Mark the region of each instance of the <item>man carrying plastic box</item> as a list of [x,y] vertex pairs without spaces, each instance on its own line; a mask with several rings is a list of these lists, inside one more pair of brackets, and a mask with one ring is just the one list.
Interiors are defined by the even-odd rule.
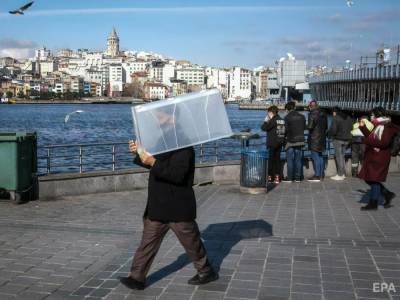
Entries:
[[195,220],[196,216],[196,203],[193,185],[195,166],[195,158],[193,146],[153,156],[138,147],[134,142],[130,142],[129,147],[130,151],[136,155],[134,163],[150,169],[147,204],[143,218],[143,234],[141,242],[134,256],[129,276],[120,278],[120,282],[129,288],[139,290],[144,289],[146,276],[168,230],[172,229],[196,268],[198,273],[188,281],[189,284],[198,285],[205,284],[218,279],[218,274],[214,271],[207,258],[206,250],[200,237],[199,229]]

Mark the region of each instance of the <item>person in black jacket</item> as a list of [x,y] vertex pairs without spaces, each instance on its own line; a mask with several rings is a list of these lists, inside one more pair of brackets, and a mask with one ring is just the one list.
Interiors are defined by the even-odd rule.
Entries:
[[276,105],[268,107],[268,115],[261,127],[262,130],[267,132],[267,146],[269,151],[268,172],[268,180],[271,181],[274,177],[274,184],[280,184],[281,164],[281,160],[280,156],[285,134],[285,122],[278,114],[278,109]]
[[306,121],[304,115],[300,113],[295,110],[296,103],[292,101],[285,105],[285,109],[289,112],[284,118],[285,122],[286,145],[285,143],[287,162],[287,177],[282,181],[287,182],[294,182],[292,181],[300,182],[302,177],[302,172],[303,148],[305,144],[304,132],[306,125]]
[[143,234],[141,242],[134,256],[129,277],[121,277],[119,282],[132,289],[144,289],[146,276],[167,232],[172,229],[197,270],[197,274],[187,282],[190,284],[198,285],[217,280],[219,275],[214,271],[208,260],[205,248],[201,239],[199,229],[195,220],[196,216],[196,204],[195,195],[192,187],[194,178],[195,166],[195,156],[193,146],[153,156],[143,150],[138,151],[136,143],[130,142],[129,148],[132,153],[136,154],[135,163],[150,170],[147,203],[143,218]]
[[314,171],[315,175],[308,179],[308,181],[315,182],[319,182],[324,176],[325,162],[324,164],[323,153],[326,148],[327,115],[319,108],[317,101],[312,100],[309,105],[310,112],[308,116],[308,126],[309,134],[308,138],[309,148],[313,162]]
[[353,125],[353,121],[351,117],[344,112],[338,107],[333,108],[333,120],[330,128],[327,134],[332,138],[335,151],[335,159],[337,170],[337,175],[330,178],[334,180],[340,181],[345,179],[345,152],[349,145],[351,141],[352,137],[351,133]]

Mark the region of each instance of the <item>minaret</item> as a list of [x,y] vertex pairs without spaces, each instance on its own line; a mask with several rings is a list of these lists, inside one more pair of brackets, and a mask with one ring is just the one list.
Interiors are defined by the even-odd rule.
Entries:
[[110,35],[107,40],[107,54],[112,57],[115,57],[119,55],[119,38],[116,32],[115,27],[113,27],[113,29]]

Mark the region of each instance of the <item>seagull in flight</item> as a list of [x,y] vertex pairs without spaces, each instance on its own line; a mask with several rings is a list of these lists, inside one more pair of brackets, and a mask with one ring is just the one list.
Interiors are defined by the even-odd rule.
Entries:
[[76,111],[69,113],[65,116],[64,123],[66,124],[69,120],[71,115],[75,114],[79,114],[85,112],[82,110],[76,110]]
[[354,1],[350,0],[347,0],[347,5],[348,7],[352,7],[354,5]]
[[34,2],[35,1],[33,1],[21,7],[16,10],[12,11],[9,11],[10,14],[14,14],[15,16],[15,14],[24,15],[24,11],[28,9]]

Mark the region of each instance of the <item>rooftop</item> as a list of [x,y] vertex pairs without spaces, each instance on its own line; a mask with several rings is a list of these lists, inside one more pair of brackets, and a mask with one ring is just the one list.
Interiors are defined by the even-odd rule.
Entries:
[[[81,299],[85,297],[109,299],[235,299],[362,299],[369,298],[400,299],[400,209],[399,198],[394,198],[394,207],[371,212],[363,212],[359,209],[366,197],[367,186],[359,180],[350,178],[341,183],[326,179],[323,183],[281,184],[267,194],[257,195],[240,194],[238,185],[211,185],[195,188],[198,204],[198,223],[214,268],[219,269],[220,279],[216,282],[199,287],[187,285],[186,281],[195,273],[176,237],[171,232],[167,235],[149,274],[148,287],[143,291],[132,291],[119,284],[118,276],[127,276],[132,256],[141,238],[142,218],[147,190],[68,197],[52,201],[34,201],[18,207],[7,201],[0,201],[0,299]],[[386,293],[373,293],[373,282],[394,284],[397,292],[390,295]],[[400,196],[400,173],[391,174],[387,186]]]

